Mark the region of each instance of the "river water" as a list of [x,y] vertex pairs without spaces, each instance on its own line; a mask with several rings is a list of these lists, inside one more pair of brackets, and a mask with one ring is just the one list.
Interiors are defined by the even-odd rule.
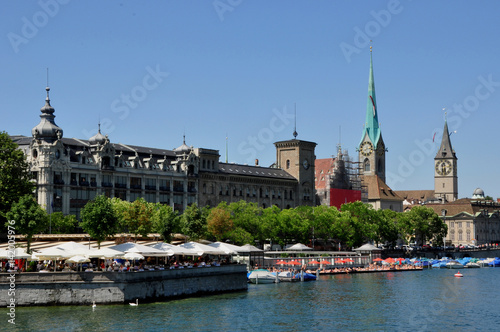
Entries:
[[[98,305],[94,310],[89,306],[33,307],[16,308],[16,330],[43,331],[159,331],[166,330],[189,331],[250,331],[254,330],[275,331],[463,331],[496,330],[500,325],[500,268],[462,269],[463,278],[454,278],[456,270],[436,269],[420,271],[324,276],[314,282],[249,285],[248,291],[144,304],[135,307],[127,305]],[[0,329],[10,330],[5,309],[0,309],[3,319]]]

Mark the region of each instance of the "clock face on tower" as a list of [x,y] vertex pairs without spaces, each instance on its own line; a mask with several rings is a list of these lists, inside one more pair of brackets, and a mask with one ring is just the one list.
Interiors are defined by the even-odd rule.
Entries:
[[303,162],[303,166],[305,170],[306,168],[306,171],[309,167],[309,163],[307,159],[306,158]]
[[373,146],[370,142],[366,141],[362,143],[360,149],[362,155],[367,156],[371,155],[371,154],[373,151]]
[[450,174],[453,168],[453,167],[450,161],[446,160],[447,161],[437,161],[436,163],[435,170],[436,168],[436,173],[440,175],[446,175]]

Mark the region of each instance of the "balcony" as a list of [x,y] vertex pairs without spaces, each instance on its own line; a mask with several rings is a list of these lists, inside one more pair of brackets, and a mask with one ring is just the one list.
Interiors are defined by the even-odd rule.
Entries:
[[145,185],[145,189],[148,190],[152,190],[156,191],[156,185]]
[[164,186],[160,186],[159,189],[161,191],[165,191],[169,192],[170,191],[170,187]]
[[97,182],[95,181],[91,181],[90,184],[91,187],[97,187]]
[[138,190],[142,189],[142,186],[139,184],[131,184],[130,187],[132,189],[140,189]]
[[72,179],[70,183],[72,186],[77,186],[78,184],[76,180],[74,179]]
[[115,167],[113,166],[106,165],[102,165],[101,169],[105,171],[114,171],[115,169]]
[[113,187],[113,184],[109,182],[102,182],[101,185],[103,187]]
[[175,187],[173,188],[174,192],[184,192],[184,188],[182,187]]
[[115,183],[115,188],[121,188],[126,189],[127,187],[127,185],[123,183]]
[[196,188],[188,188],[188,192],[191,193],[196,193],[197,192]]
[[57,185],[64,185],[64,181],[61,179],[54,179],[54,184]]
[[81,186],[90,186],[90,183],[87,181],[80,181],[79,184]]

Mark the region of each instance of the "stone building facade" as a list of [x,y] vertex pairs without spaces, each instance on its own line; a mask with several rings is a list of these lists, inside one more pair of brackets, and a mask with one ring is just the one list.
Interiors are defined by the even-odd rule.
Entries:
[[97,195],[104,194],[109,197],[117,197],[131,202],[142,196],[146,201],[171,205],[176,210],[181,212],[192,204],[215,206],[223,201],[232,202],[243,200],[256,203],[262,207],[275,205],[281,208],[287,208],[313,204],[314,193],[314,160],[314,149],[316,143],[294,139],[276,143],[278,159],[283,157],[286,169],[281,168],[281,159],[270,167],[265,167],[223,163],[219,162],[220,155],[218,150],[191,147],[185,144],[185,137],[182,145],[172,150],[129,145],[111,142],[108,136],[102,134],[99,127],[98,133],[88,140],[63,137],[63,130],[55,124],[54,108],[50,104],[49,93],[50,89],[46,87],[47,93],[45,104],[41,109],[40,123],[32,129],[32,137],[24,136],[10,136],[25,154],[36,183],[36,197],[41,206],[51,212],[59,211],[79,217],[80,211],[86,203]]

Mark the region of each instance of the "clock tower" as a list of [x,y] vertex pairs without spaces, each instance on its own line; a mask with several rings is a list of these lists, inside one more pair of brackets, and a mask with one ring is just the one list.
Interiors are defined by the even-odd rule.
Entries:
[[[317,144],[313,142],[305,141],[294,138],[290,140],[275,142],[276,152],[276,163],[277,167],[282,169],[297,179],[298,183],[297,192],[295,196],[296,205],[304,205],[315,206],[315,148]],[[296,132],[294,132],[294,136],[296,137]]]
[[357,150],[359,154],[359,161],[362,167],[361,174],[366,175],[377,175],[385,183],[385,155],[387,151],[382,136],[378,120],[378,111],[376,101],[375,86],[374,82],[373,67],[371,48],[370,49],[370,67],[368,93],[367,101],[366,118],[362,137]]
[[445,200],[443,202],[450,202],[458,199],[458,187],[457,164],[457,158],[451,144],[450,135],[448,128],[447,121],[445,120],[442,139],[440,147],[434,159],[435,161],[434,165],[435,171],[435,187],[434,189],[436,198]]

